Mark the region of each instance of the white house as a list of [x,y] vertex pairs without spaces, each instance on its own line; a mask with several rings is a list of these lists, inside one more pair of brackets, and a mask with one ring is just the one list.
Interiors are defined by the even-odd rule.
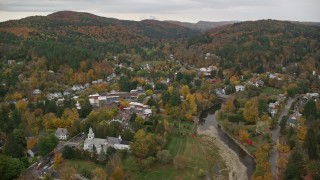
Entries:
[[245,86],[241,85],[237,85],[236,87],[235,85],[236,92],[245,91]]
[[27,153],[30,157],[33,157],[37,155],[38,154],[38,150],[37,146],[34,146],[34,147],[28,150]]
[[130,149],[130,147],[129,142],[123,141],[120,135],[118,138],[114,137],[107,137],[107,139],[95,138],[91,127],[89,130],[88,136],[85,141],[84,144],[84,150],[87,150],[92,151],[94,146],[96,148],[96,152],[99,154],[103,149],[106,153],[106,151],[108,147],[112,147],[116,149]]
[[91,105],[99,107],[99,99],[100,95],[98,93],[94,94],[89,95],[88,99],[89,97],[89,101]]
[[68,132],[66,128],[57,128],[55,135],[58,139],[62,140],[66,140],[68,135]]
[[33,95],[37,95],[41,94],[41,90],[37,89],[34,89],[33,91]]

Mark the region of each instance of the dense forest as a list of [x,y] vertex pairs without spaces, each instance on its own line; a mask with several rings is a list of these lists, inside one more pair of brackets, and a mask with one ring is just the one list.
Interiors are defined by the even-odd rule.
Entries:
[[78,68],[80,60],[96,60],[105,58],[108,55],[114,55],[122,53],[135,52],[141,56],[142,60],[160,60],[164,58],[163,51],[165,42],[171,42],[180,39],[185,39],[198,33],[194,31],[184,27],[165,22],[146,20],[140,22],[119,20],[115,19],[100,17],[91,14],[65,11],[42,17],[36,16],[14,21],[8,21],[0,24],[0,54],[2,59],[13,59],[18,60],[31,59],[37,56],[44,57],[51,62],[52,67],[66,63],[74,68]]
[[201,61],[205,64],[208,59],[205,59],[204,54],[208,52],[213,53],[221,57],[224,61],[217,61],[222,67],[227,68],[240,66],[242,68],[246,68],[258,73],[275,69],[279,71],[279,67],[287,67],[295,63],[301,63],[305,65],[299,68],[309,70],[315,67],[319,67],[319,63],[320,53],[319,49],[320,27],[318,26],[307,26],[290,22],[271,20],[259,20],[261,21],[235,23],[235,24],[214,29],[203,35],[197,36],[189,39],[189,41],[182,45],[180,44],[173,48],[177,58],[182,59],[190,63],[191,62]]

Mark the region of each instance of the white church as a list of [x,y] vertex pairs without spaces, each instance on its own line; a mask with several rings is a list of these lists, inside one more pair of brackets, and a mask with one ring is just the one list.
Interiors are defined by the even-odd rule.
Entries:
[[100,153],[102,149],[103,149],[105,153],[108,147],[112,147],[119,150],[120,149],[125,149],[129,150],[130,148],[130,142],[122,140],[120,134],[118,138],[114,137],[108,137],[105,139],[99,138],[95,138],[92,128],[90,126],[88,136],[85,140],[84,143],[84,150],[94,151],[93,150],[93,146],[95,147],[98,154]]

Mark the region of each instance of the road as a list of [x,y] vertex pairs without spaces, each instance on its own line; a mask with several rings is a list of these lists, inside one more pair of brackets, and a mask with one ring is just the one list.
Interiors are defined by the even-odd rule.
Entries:
[[279,124],[282,118],[283,117],[288,115],[290,108],[293,102],[296,101],[296,98],[289,98],[287,101],[285,108],[284,108],[279,117],[277,126],[272,131],[272,140],[274,145],[273,146],[270,152],[269,157],[269,164],[270,162],[273,178],[273,179],[277,180],[277,161],[279,154],[278,156],[277,146],[277,142],[280,135],[280,128]]
[[[19,178],[21,180],[27,180],[34,179],[38,179],[39,173],[44,169],[42,168],[46,167],[51,170],[54,156],[53,151],[47,155],[43,157],[40,161],[26,169],[21,175]],[[79,133],[68,141],[60,141],[58,145],[56,147],[54,151],[58,151],[61,152],[65,146],[70,146],[74,147],[78,146],[81,142],[83,142],[85,138],[85,136],[83,133]],[[40,168],[37,168],[37,166],[41,161],[41,165]]]

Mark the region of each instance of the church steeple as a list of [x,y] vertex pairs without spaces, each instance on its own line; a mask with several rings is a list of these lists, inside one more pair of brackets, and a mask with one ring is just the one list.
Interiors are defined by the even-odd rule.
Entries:
[[94,135],[94,134],[91,127],[89,129],[88,138],[89,140],[93,140],[95,138]]

